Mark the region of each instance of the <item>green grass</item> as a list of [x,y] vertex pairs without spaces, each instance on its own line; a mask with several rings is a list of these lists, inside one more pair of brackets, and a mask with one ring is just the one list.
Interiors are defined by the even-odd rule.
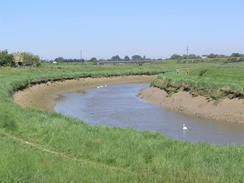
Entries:
[[[167,71],[174,70],[178,67],[186,67],[186,65],[167,64],[144,65],[140,67],[136,65],[106,66],[84,66],[62,65],[52,66],[48,65],[40,68],[0,68],[0,165],[0,178],[1,182],[94,182],[177,182],[181,183],[188,182],[226,182],[231,183],[244,181],[244,146],[224,146],[210,145],[203,143],[193,144],[165,138],[158,133],[152,132],[138,132],[132,129],[107,128],[100,126],[91,126],[77,119],[61,115],[56,113],[52,114],[31,109],[24,109],[12,102],[11,95],[15,90],[27,85],[29,80],[35,80],[51,78],[56,78],[90,76],[95,77],[115,75],[144,74],[152,74],[161,71]],[[58,154],[48,153],[10,137],[9,135],[37,144],[38,147],[42,147],[66,155],[72,159],[63,157]],[[187,65],[189,68],[207,67],[204,65],[196,65]]]
[[185,89],[183,90],[189,91],[194,95],[202,95],[216,99],[224,97],[233,98],[244,98],[244,66],[241,62],[236,64],[229,64],[214,66],[205,66],[192,70],[189,74],[183,73],[179,74],[173,73],[169,73],[161,75],[152,83],[152,85],[160,88],[165,90],[170,93],[176,92],[180,89]]

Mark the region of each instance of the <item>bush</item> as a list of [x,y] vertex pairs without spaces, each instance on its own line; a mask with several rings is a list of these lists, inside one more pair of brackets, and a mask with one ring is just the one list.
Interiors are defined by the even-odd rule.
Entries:
[[39,57],[40,56],[37,56],[31,53],[25,52],[16,52],[12,55],[14,55],[15,64],[17,65],[30,66],[39,66],[41,65],[41,61]]
[[240,62],[244,61],[244,57],[232,57],[228,59],[225,63],[231,63],[236,62]]
[[6,50],[2,50],[4,51],[0,51],[0,66],[14,66],[14,58],[12,54],[8,54],[8,51]]

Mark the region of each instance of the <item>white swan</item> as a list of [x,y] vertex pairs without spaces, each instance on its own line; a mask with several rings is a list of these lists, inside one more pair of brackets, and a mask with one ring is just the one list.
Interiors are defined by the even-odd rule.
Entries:
[[183,125],[182,130],[185,131],[189,129],[187,127],[184,123]]
[[100,88],[107,87],[107,85],[99,85],[101,86],[97,86],[96,88]]

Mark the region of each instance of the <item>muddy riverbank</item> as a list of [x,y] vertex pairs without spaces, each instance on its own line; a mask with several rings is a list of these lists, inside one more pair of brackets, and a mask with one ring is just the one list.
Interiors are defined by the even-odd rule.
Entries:
[[208,101],[205,97],[201,96],[194,97],[189,93],[184,91],[180,91],[176,93],[169,96],[165,91],[158,88],[153,87],[149,87],[141,90],[138,96],[148,102],[162,106],[178,112],[187,115],[205,119],[221,121],[244,124],[244,99],[222,99],[215,101]]
[[[149,87],[140,91],[138,96],[148,102],[165,107],[178,112],[186,115],[205,119],[229,122],[234,123],[239,123],[244,124],[244,99],[223,99],[216,101],[209,101],[203,96],[192,97],[192,95],[187,92],[181,91],[170,96],[164,91],[160,89],[153,87]],[[89,78],[83,78],[72,80],[68,80],[52,82],[37,84],[23,90],[16,92],[13,96],[14,102],[20,105],[25,108],[31,108],[50,112],[54,112],[54,108],[57,100],[63,93],[72,92],[83,92],[86,88],[91,88],[102,85],[109,85],[114,84],[131,83],[150,82],[157,76],[148,76],[145,75],[141,76],[121,76],[117,77]]]
[[34,85],[28,88],[19,91],[14,94],[13,97],[14,102],[20,105],[25,108],[31,108],[50,112],[54,112],[54,108],[56,101],[62,93],[73,92],[83,92],[85,89],[103,85],[130,83],[151,82],[157,76],[136,75],[138,76],[126,76],[95,78],[83,78],[72,80],[66,80],[62,81],[50,82],[39,84]]

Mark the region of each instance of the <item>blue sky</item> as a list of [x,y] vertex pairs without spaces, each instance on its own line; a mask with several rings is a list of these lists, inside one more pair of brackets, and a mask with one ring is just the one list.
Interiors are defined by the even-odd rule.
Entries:
[[43,0],[39,1],[29,0],[6,0],[0,2],[0,49],[7,49],[11,52],[18,50],[29,51],[37,54],[44,58],[54,58],[60,56],[67,58],[79,58],[81,48],[86,59],[94,56],[100,58],[108,58],[114,55],[118,54],[122,56],[137,54],[144,55],[155,58],[161,57],[165,58],[174,53],[183,54],[188,44],[190,48],[190,53],[201,54],[212,53],[229,54],[233,52],[240,52],[244,53],[244,0],[177,0],[87,0]]

